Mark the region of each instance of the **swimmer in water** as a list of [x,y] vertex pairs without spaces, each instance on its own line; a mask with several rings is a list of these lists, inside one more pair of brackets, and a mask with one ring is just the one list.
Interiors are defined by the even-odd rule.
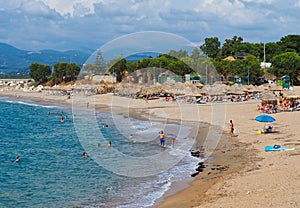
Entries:
[[86,159],[88,155],[87,154],[85,151],[82,156],[85,160]]
[[108,147],[111,147],[112,144],[110,140],[108,143]]
[[18,161],[19,163],[21,159],[20,156],[17,156],[16,161],[15,159],[16,164]]

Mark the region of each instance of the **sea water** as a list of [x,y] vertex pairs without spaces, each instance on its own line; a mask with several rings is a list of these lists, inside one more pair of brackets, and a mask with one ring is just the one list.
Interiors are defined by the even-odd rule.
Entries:
[[[52,105],[23,100],[17,100],[1,97],[0,104],[0,207],[116,207],[125,208],[150,206],[169,189],[172,182],[188,178],[189,174],[193,172],[199,160],[188,155],[173,167],[165,171],[145,177],[131,177],[115,173],[102,167],[90,157],[83,159],[82,154],[85,150],[82,146],[77,136],[72,117],[72,111],[69,107]],[[145,154],[158,154],[163,150],[158,143],[158,139],[146,142],[133,144],[127,136],[134,132],[134,137],[141,137],[145,135],[160,131],[162,127],[175,128],[175,124],[170,125],[141,121],[130,118],[132,128],[121,129],[117,126],[126,126],[128,120],[120,115],[114,115],[110,112],[96,111],[96,117],[103,136],[112,142],[113,147],[126,154],[134,156],[145,156]],[[99,152],[108,148],[106,144],[101,143],[99,147]],[[22,158],[19,163],[14,162],[18,154]],[[66,117],[65,122],[60,122],[60,115]],[[109,128],[101,128],[104,123]],[[118,125],[114,124],[117,118]]]

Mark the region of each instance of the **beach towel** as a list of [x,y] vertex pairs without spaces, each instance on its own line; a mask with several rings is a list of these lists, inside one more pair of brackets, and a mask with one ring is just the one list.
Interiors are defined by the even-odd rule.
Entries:
[[273,146],[265,146],[265,150],[266,152],[275,151],[284,151],[295,150],[295,148],[288,148],[282,147],[279,145],[275,145]]

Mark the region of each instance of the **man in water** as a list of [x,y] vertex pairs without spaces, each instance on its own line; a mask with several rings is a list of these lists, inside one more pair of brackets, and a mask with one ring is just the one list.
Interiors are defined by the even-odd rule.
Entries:
[[20,156],[17,156],[16,161],[15,159],[16,164],[18,161],[19,163],[21,159]]
[[84,159],[88,158],[87,157],[87,153],[85,151],[82,156],[83,156]]
[[160,145],[164,147],[165,145],[165,135],[162,130],[159,134],[160,140]]

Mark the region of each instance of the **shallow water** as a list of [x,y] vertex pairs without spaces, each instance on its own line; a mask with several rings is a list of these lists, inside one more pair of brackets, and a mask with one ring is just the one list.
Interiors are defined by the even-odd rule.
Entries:
[[[26,101],[18,101],[2,97],[0,101],[0,133],[1,137],[0,146],[0,207],[144,207],[149,206],[167,190],[173,181],[180,180],[187,177],[192,172],[199,160],[192,157],[187,156],[176,165],[169,170],[145,177],[131,177],[117,174],[102,167],[97,161],[92,159],[99,157],[94,152],[90,152],[83,148],[73,123],[71,109],[64,107],[47,105]],[[117,126],[126,126],[127,120],[121,116],[99,111],[95,114],[103,138],[99,138],[100,145],[96,151],[102,152],[109,151],[105,141],[112,140],[113,149],[126,155],[137,157],[144,157],[159,154],[164,151],[157,143],[156,139],[149,141],[147,140],[153,132],[157,133],[162,125],[130,119],[131,128],[121,129]],[[133,132],[137,140],[135,144],[127,137]],[[82,152],[87,151],[90,156],[86,159],[82,158]],[[67,118],[64,123],[60,122],[60,114]],[[13,162],[19,154],[22,160],[17,163]],[[179,127],[173,124],[164,127],[172,129]],[[109,128],[101,128],[104,123],[109,125]],[[115,119],[119,120],[116,126]]]

